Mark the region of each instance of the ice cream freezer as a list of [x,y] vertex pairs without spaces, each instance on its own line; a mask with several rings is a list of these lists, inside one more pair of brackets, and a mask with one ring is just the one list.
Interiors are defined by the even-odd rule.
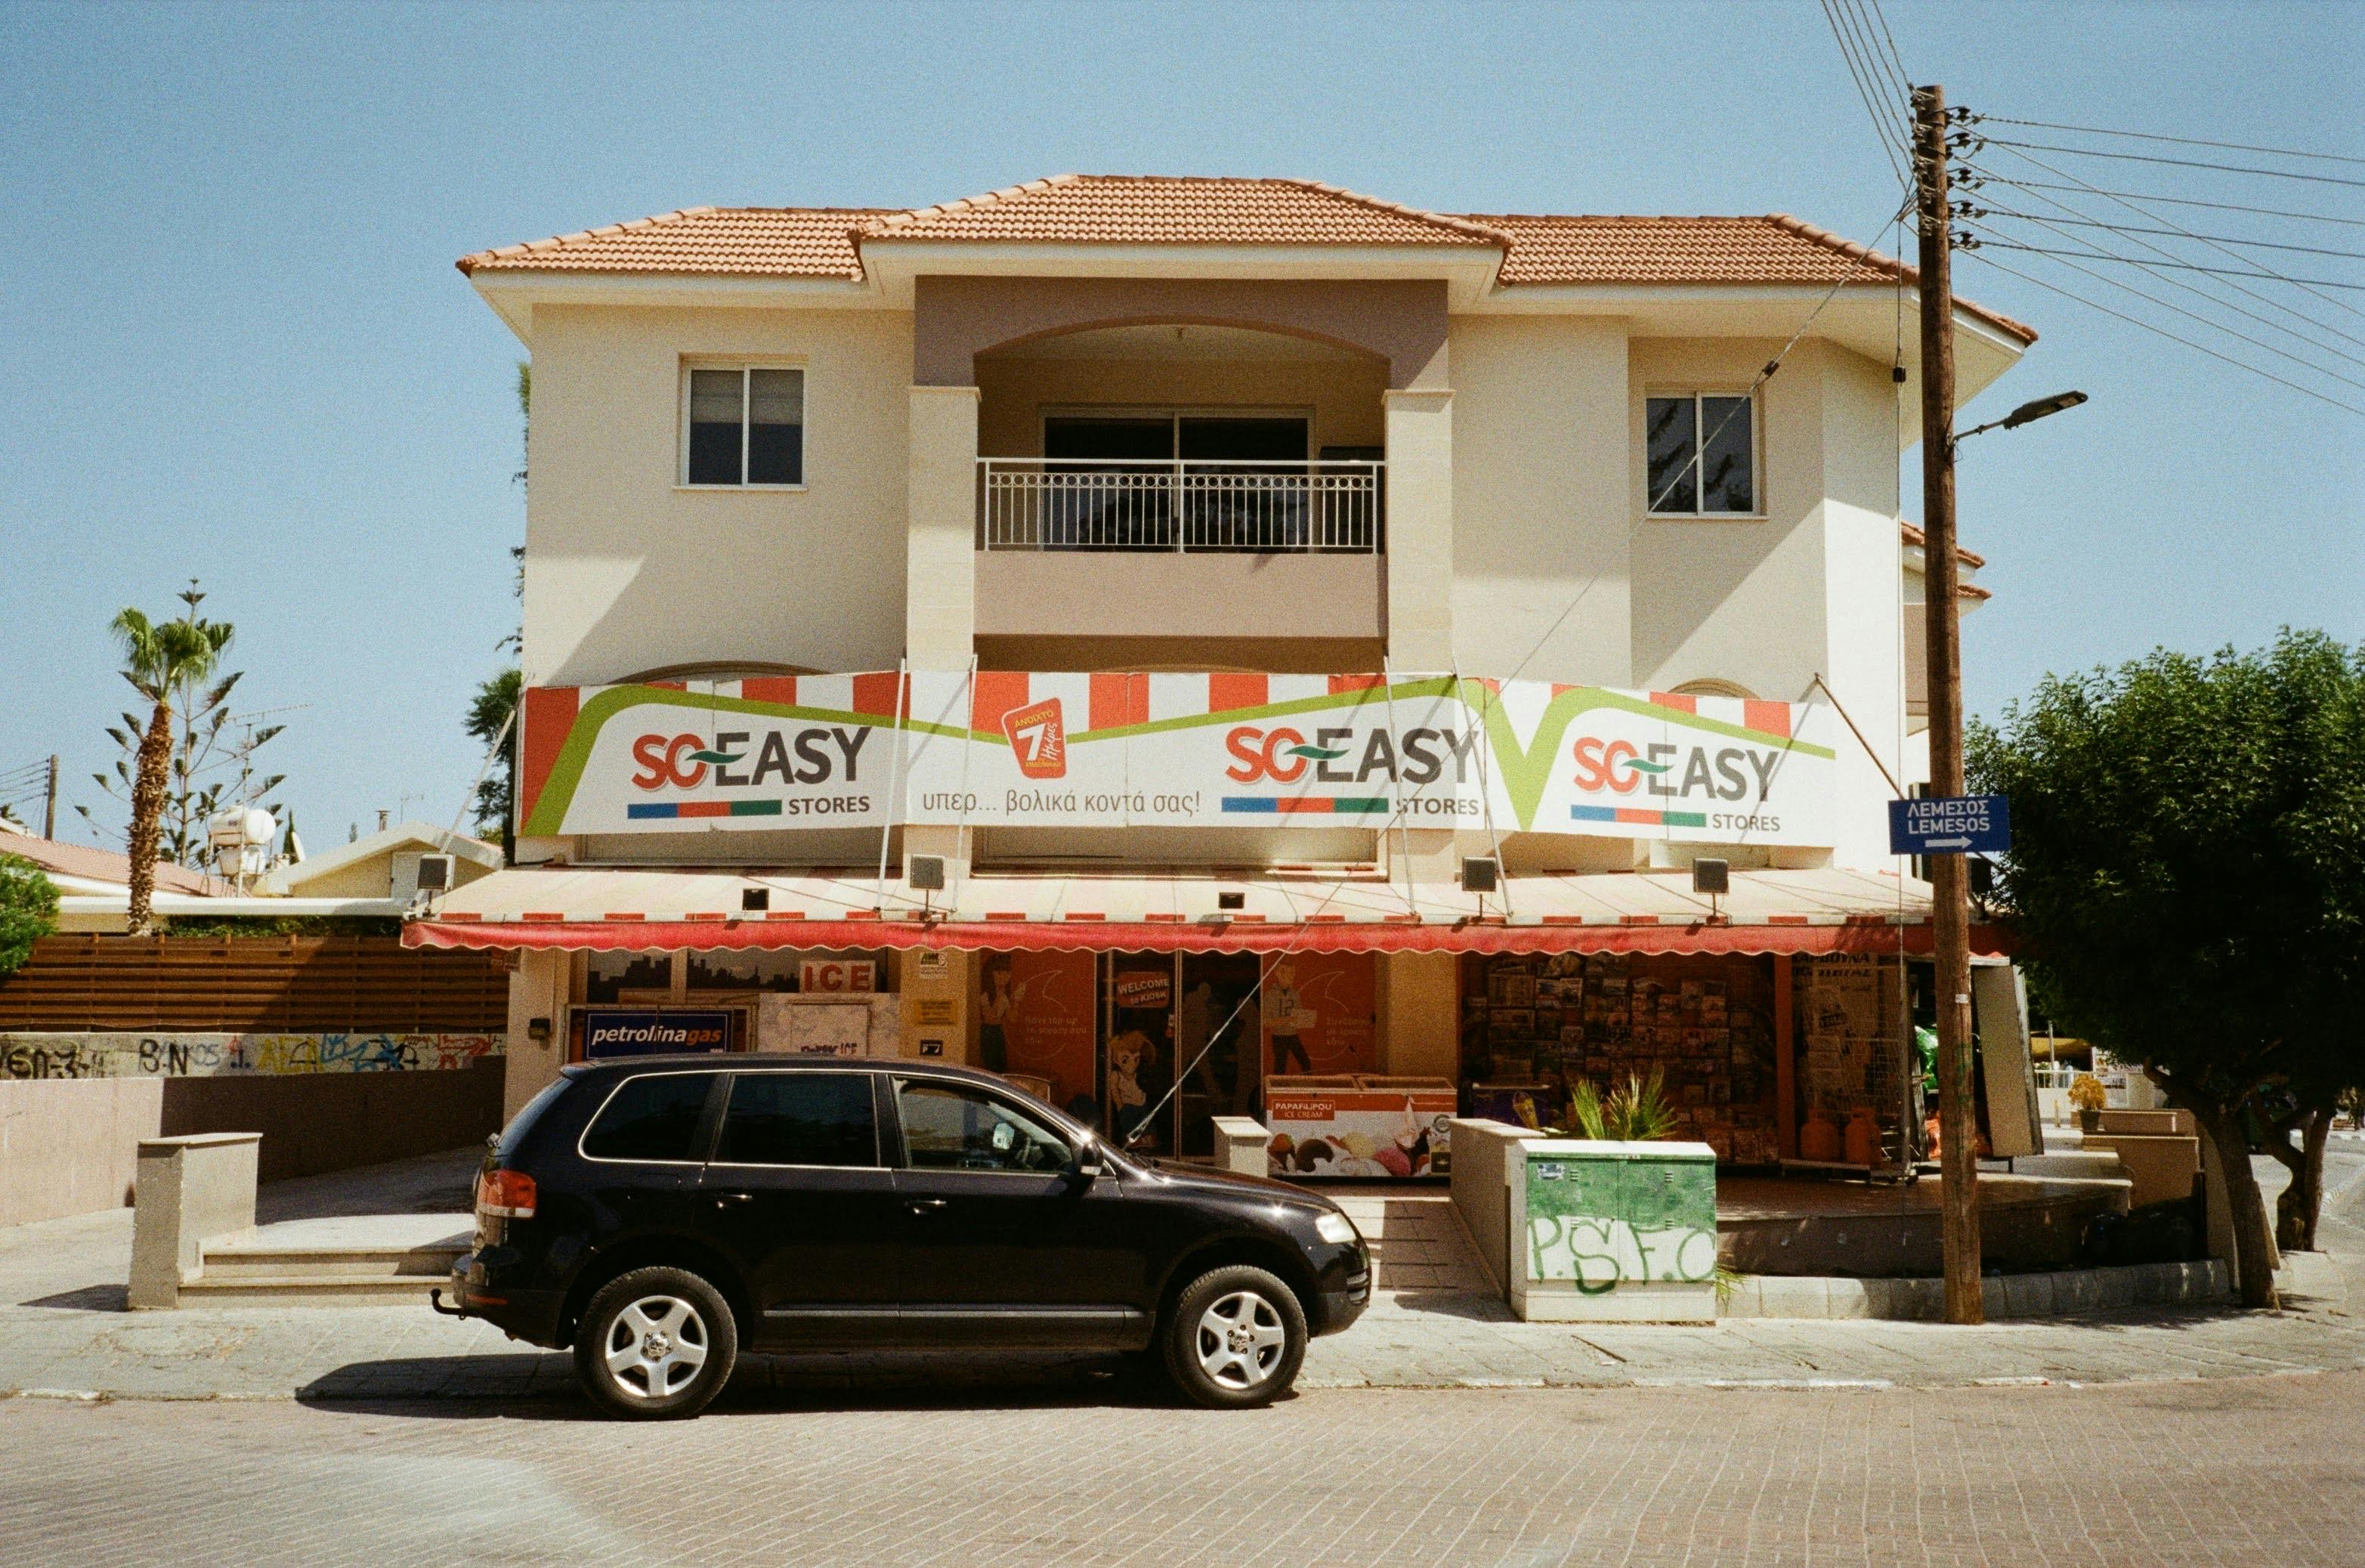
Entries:
[[1449,1126],[1457,1108],[1455,1086],[1446,1079],[1369,1074],[1275,1076],[1266,1080],[1265,1120],[1270,1135],[1268,1167],[1273,1175],[1301,1180],[1311,1178],[1411,1179],[1449,1174]]

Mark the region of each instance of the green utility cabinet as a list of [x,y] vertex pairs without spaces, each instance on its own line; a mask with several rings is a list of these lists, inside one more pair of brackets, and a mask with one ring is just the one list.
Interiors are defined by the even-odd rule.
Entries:
[[1526,1140],[1508,1165],[1511,1305],[1525,1319],[1559,1321],[1709,1321],[1716,1316],[1717,1229],[1714,1150],[1702,1142]]

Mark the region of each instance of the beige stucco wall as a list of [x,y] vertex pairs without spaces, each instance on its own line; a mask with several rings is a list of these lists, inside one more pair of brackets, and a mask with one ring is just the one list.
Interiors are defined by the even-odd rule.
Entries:
[[[1465,674],[1508,678],[1526,661],[1525,678],[1622,687],[1631,684],[1627,490],[1628,353],[1624,324],[1595,318],[1455,317],[1451,333],[1453,379],[1453,643],[1456,666]],[[1562,617],[1581,593],[1577,610]]]
[[[519,967],[511,975],[509,999],[503,1106],[504,1123],[555,1078],[565,1060],[566,1008],[569,999],[573,955],[565,952],[531,950],[519,954]],[[530,1025],[534,1018],[549,1019],[551,1034],[540,1041],[530,1038]]]
[[[289,897],[383,899],[390,896],[394,858],[398,852],[415,856],[428,852],[423,845],[412,845],[399,851],[392,849],[307,879],[301,866],[289,870],[285,890]],[[455,856],[453,873],[456,886],[465,886],[489,874],[489,868]]]
[[[1900,693],[1900,551],[1891,385],[1887,368],[1819,340],[1800,343],[1759,394],[1761,519],[1726,521],[1645,520],[1644,399],[1655,391],[1744,389],[1779,342],[1635,340],[1631,366],[1627,515],[1636,529],[1633,560],[1632,686],[1658,690],[1705,678],[1730,682],[1758,697],[1790,701],[1827,700],[1810,683],[1820,673],[1890,767],[1895,767]],[[1838,864],[1886,866],[1885,783],[1872,759],[1850,739],[1839,748]]]
[[10,1226],[119,1206],[129,1202],[140,1139],[157,1137],[161,1126],[163,1085],[161,1079],[104,1079],[0,1081],[0,1226]]
[[[596,683],[682,664],[749,661],[833,670],[891,667],[904,650],[906,428],[913,337],[909,314],[884,311],[724,310],[544,306],[534,313],[523,664],[528,684]],[[800,364],[805,368],[805,487],[800,490],[689,490],[679,487],[680,372],[684,357],[713,355]]]

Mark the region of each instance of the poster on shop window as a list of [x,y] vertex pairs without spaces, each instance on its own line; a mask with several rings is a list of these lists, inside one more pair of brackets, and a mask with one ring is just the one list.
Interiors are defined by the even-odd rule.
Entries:
[[979,1020],[978,1064],[988,1070],[1039,1079],[1049,1086],[1048,1102],[1088,1126],[1098,1126],[1101,1106],[1095,1083],[1097,1011],[1095,955],[1089,952],[992,952],[980,955],[977,1013]]
[[1829,845],[1837,722],[1827,706],[1449,677],[979,672],[886,673],[529,690],[521,755],[524,832],[530,834],[878,829],[898,823],[979,826],[1488,826],[1498,831],[1775,846]]

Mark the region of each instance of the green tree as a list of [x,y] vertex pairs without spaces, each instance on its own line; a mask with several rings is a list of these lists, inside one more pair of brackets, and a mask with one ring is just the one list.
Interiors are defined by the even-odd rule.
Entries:
[[23,857],[0,852],[0,976],[19,969],[28,958],[36,939],[54,933],[59,897],[52,883],[38,866]]
[[151,924],[154,871],[173,748],[174,703],[176,694],[196,689],[209,679],[232,633],[229,624],[198,622],[193,617],[154,623],[140,610],[127,606],[109,625],[124,656],[123,677],[151,706],[140,736],[130,790],[128,931],[134,935],[144,934]]
[[[479,837],[499,833],[505,860],[514,860],[514,807],[516,801],[517,734],[509,734],[498,767],[476,786],[474,825]],[[485,679],[473,693],[465,722],[466,734],[488,748],[505,732],[522,698],[521,672],[512,666]],[[518,364],[515,388],[522,427],[530,426],[531,395],[531,362]],[[524,573],[524,549],[511,547],[513,596],[521,599]],[[496,649],[516,652],[521,648],[521,627],[497,643]],[[528,478],[522,465],[512,478],[522,487]]]
[[[255,778],[252,765],[255,753],[285,727],[242,722],[228,706],[243,673],[234,671],[215,679],[219,660],[236,633],[232,623],[205,620],[197,611],[206,595],[194,580],[179,596],[185,607],[180,621],[212,646],[214,657],[202,670],[176,678],[172,692],[176,723],[168,751],[163,802],[159,814],[158,857],[196,870],[208,863],[207,823],[226,806],[274,805],[269,797],[285,780],[284,775]],[[127,712],[106,733],[121,749],[111,774],[94,774],[93,780],[109,796],[129,802],[136,792],[146,725],[139,714]],[[87,806],[75,808],[95,828],[97,822]]]
[[2026,703],[2008,705],[1998,726],[1974,725],[1967,744],[1972,787],[2010,796],[2014,840],[1999,881],[2004,911],[2058,1020],[2122,1060],[2140,1063],[2173,1103],[2190,1109],[2219,1155],[2229,1192],[2243,1301],[2254,1306],[2275,1304],[2264,1208],[2247,1156],[2247,1131],[2259,1128],[2281,1159],[2322,1162],[2320,1135],[2295,1155],[2288,1143],[2301,1109],[2328,1113],[2341,1090],[2365,1080],[2359,1016],[2365,995],[2365,655],[2318,633],[2285,632],[2270,648],[2245,655],[2227,649],[2206,660],[2163,651],[2116,670],[2046,679]]

